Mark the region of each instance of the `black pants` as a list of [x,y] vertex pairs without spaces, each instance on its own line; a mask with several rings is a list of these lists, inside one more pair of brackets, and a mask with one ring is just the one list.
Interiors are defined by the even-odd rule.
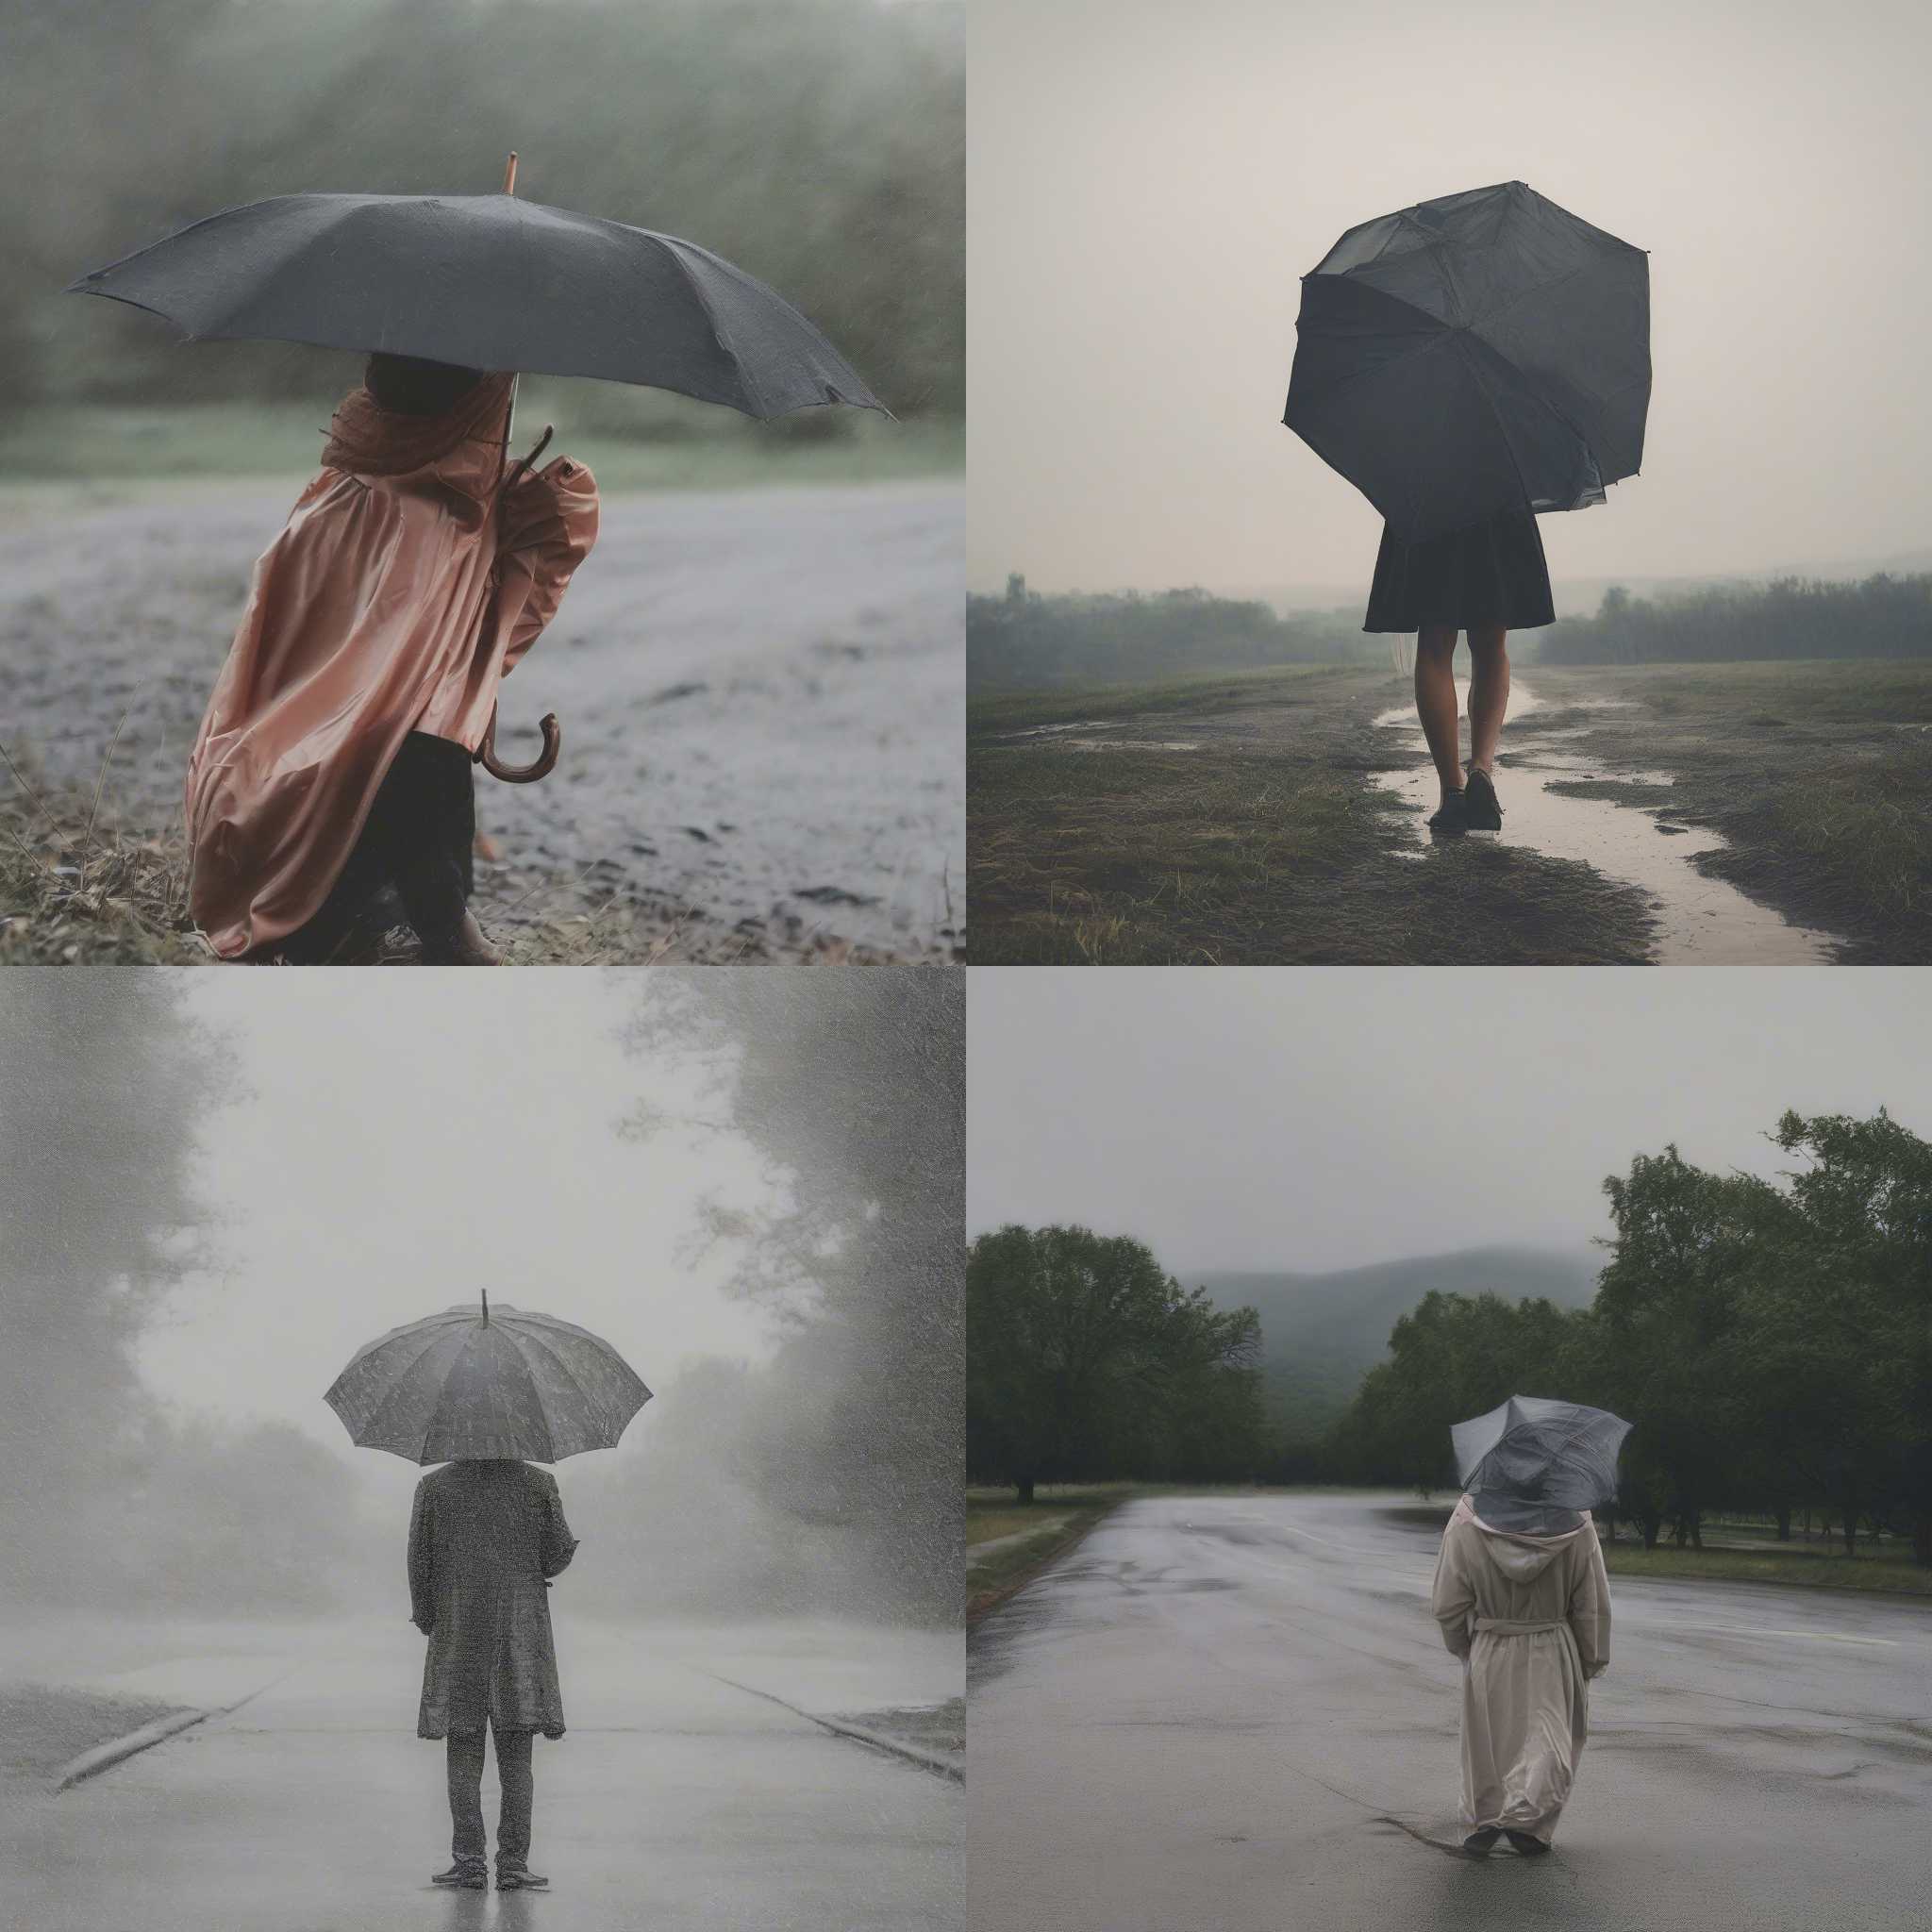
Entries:
[[314,915],[276,949],[292,963],[325,964],[385,888],[394,888],[408,920],[429,953],[448,948],[458,936],[474,885],[475,799],[471,755],[459,744],[426,734],[410,733],[404,741],[380,785],[357,842],[334,886]]
[[[532,1731],[502,1731],[491,1726],[501,1790],[497,1842],[497,1869],[518,1871],[527,1867],[533,1808]],[[481,1781],[485,1757],[484,1734],[458,1735],[453,1732],[447,1738],[447,1779],[453,1824],[453,1857],[458,1865],[481,1865],[486,1861],[487,1846],[481,1799]]]

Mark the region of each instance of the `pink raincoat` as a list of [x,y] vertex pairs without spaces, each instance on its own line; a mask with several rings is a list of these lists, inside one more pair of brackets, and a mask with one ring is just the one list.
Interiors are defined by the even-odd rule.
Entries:
[[555,615],[572,574],[595,542],[599,500],[589,470],[561,457],[499,495],[511,377],[490,375],[445,415],[427,419],[388,412],[359,388],[336,411],[322,468],[257,566],[248,601],[191,757],[186,791],[192,916],[224,958],[261,956],[312,917],[341,872],[396,751],[412,730],[477,749],[492,712],[499,684]]

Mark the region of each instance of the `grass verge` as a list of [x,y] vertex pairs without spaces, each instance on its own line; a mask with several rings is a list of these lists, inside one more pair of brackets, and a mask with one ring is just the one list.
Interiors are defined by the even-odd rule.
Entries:
[[1879,1555],[1847,1557],[1818,1551],[1783,1553],[1665,1547],[1645,1551],[1640,1544],[1622,1540],[1603,1544],[1607,1567],[1612,1574],[1665,1580],[1708,1580],[1856,1591],[1932,1597],[1932,1571],[1916,1565],[1908,1556]]
[[1010,1491],[968,1490],[966,1519],[967,1568],[967,1621],[969,1627],[1023,1589],[1074,1546],[1119,1504],[1143,1491],[1141,1485],[1124,1484],[1041,1486],[1031,1506],[1013,1503]]
[[[1579,864],[1491,841],[1445,840],[1418,854],[1398,800],[1364,781],[1369,773],[1406,766],[1407,756],[1377,743],[1372,719],[1392,700],[1387,672],[1322,666],[1186,680],[1147,687],[988,696],[968,707],[970,961],[987,964],[1403,963],[1623,964],[1645,962],[1654,922],[1644,894]],[[1074,724],[1118,750],[1080,750],[1055,744],[1056,727]]]
[[151,1701],[121,1698],[68,1688],[27,1684],[0,1687],[0,1763],[8,1774],[41,1777],[53,1774],[83,1752],[170,1714],[179,1707]]

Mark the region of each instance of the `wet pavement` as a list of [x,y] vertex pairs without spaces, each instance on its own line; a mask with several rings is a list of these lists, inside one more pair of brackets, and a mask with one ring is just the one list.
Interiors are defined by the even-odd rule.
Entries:
[[[499,750],[512,763],[535,753],[538,718],[555,709],[565,736],[559,768],[540,784],[511,788],[479,777],[479,821],[518,871],[576,881],[586,891],[756,940],[826,936],[910,957],[951,954],[963,915],[963,487],[943,479],[873,487],[615,495],[605,499],[599,544],[569,590],[558,620],[504,688]],[[27,750],[56,784],[92,790],[119,724],[106,809],[143,832],[177,822],[186,757],[243,600],[253,561],[283,522],[299,478],[147,490],[16,523],[0,533],[0,742]]]
[[[1716,831],[1672,818],[1666,797],[1674,776],[1667,771],[1626,771],[1583,756],[1573,747],[1584,729],[1541,723],[1549,713],[1530,683],[1513,678],[1497,776],[1505,821],[1501,834],[1482,834],[1561,858],[1582,860],[1605,875],[1638,887],[1651,898],[1657,916],[1653,956],[1658,964],[1815,964],[1834,961],[1840,943],[1832,935],[1798,925],[1692,863],[1698,858],[1724,849],[1725,841]],[[1374,723],[1400,738],[1421,761],[1412,767],[1378,774],[1378,782],[1411,808],[1418,852],[1434,837],[1424,822],[1438,803],[1438,783],[1414,708],[1408,704],[1384,710]],[[1657,793],[1656,806],[1578,795],[1556,788],[1595,780],[1644,787]],[[1468,746],[1467,685],[1457,680],[1463,749]]]
[[1624,1932],[1771,1926],[1784,1932],[1888,1932],[1923,1924],[1932,1881],[1932,1603],[1716,1582],[1670,1584],[1613,1577],[1612,1666],[1591,1689],[1591,1734],[1552,1858],[1530,1865],[1505,1854],[1479,1864],[1444,1850],[1457,1841],[1458,1672],[1426,1609],[1440,1521],[1407,1495],[1307,1494],[1141,1499],[1124,1506],[1061,1563],[975,1628],[969,1657],[971,1924],[989,1932],[1033,1924],[1066,1932],[1153,1932],[1195,1925],[1244,1932],[1342,1932],[1351,1927],[1588,1927]]
[[[718,1679],[725,1674],[798,1701],[899,1703],[957,1690],[958,1638],[877,1633],[867,1656],[748,1635],[705,1646],[692,1635],[559,1620],[558,1641],[570,1729],[563,1740],[537,1742],[533,1866],[554,1881],[546,1895],[445,1892],[427,1883],[449,1860],[441,1746],[413,1737],[423,1642],[406,1624],[300,1633],[288,1656],[264,1639],[254,1697],[62,1794],[9,1783],[0,1822],[0,1924],[12,1932],[370,1932],[548,1924],[590,1932],[641,1927],[955,1929],[963,1924],[963,1794],[959,1783],[850,1740]],[[494,1827],[494,1769],[485,1769],[485,1814]],[[170,1683],[164,1665],[136,1666],[149,1682]],[[189,1674],[198,1686],[214,1681],[204,1658]]]

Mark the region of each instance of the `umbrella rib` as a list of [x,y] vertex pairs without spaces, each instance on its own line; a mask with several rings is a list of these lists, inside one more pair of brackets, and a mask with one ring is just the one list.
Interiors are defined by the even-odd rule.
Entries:
[[[393,1393],[396,1383],[406,1376],[438,1341],[445,1331],[438,1327],[424,1340],[422,1347],[409,1357],[371,1411],[369,1419],[361,1425],[367,1427]],[[386,1333],[359,1350],[331,1386],[331,1392],[357,1365],[361,1360],[389,1344],[398,1337],[416,1327],[414,1323]],[[350,1426],[344,1417],[345,1426]]]
[[386,1412],[400,1395],[408,1376],[441,1342],[452,1335],[461,1336],[460,1326],[451,1326],[440,1330],[425,1347],[416,1355],[397,1376],[364,1425],[364,1434],[374,1431]]
[[[593,1411],[600,1406],[583,1386],[563,1357],[539,1335],[531,1334],[528,1339],[533,1345],[539,1348],[556,1364],[565,1379],[577,1393],[590,1409]],[[555,1433],[550,1431],[549,1419],[546,1412],[544,1419],[546,1430],[551,1436],[551,1447],[555,1448]]]
[[647,231],[639,231],[649,235],[671,257],[700,306],[715,339],[730,359],[747,394],[754,403],[760,420],[771,420],[761,390],[755,381],[736,348],[721,325],[711,303],[699,278],[689,271],[671,239]]

